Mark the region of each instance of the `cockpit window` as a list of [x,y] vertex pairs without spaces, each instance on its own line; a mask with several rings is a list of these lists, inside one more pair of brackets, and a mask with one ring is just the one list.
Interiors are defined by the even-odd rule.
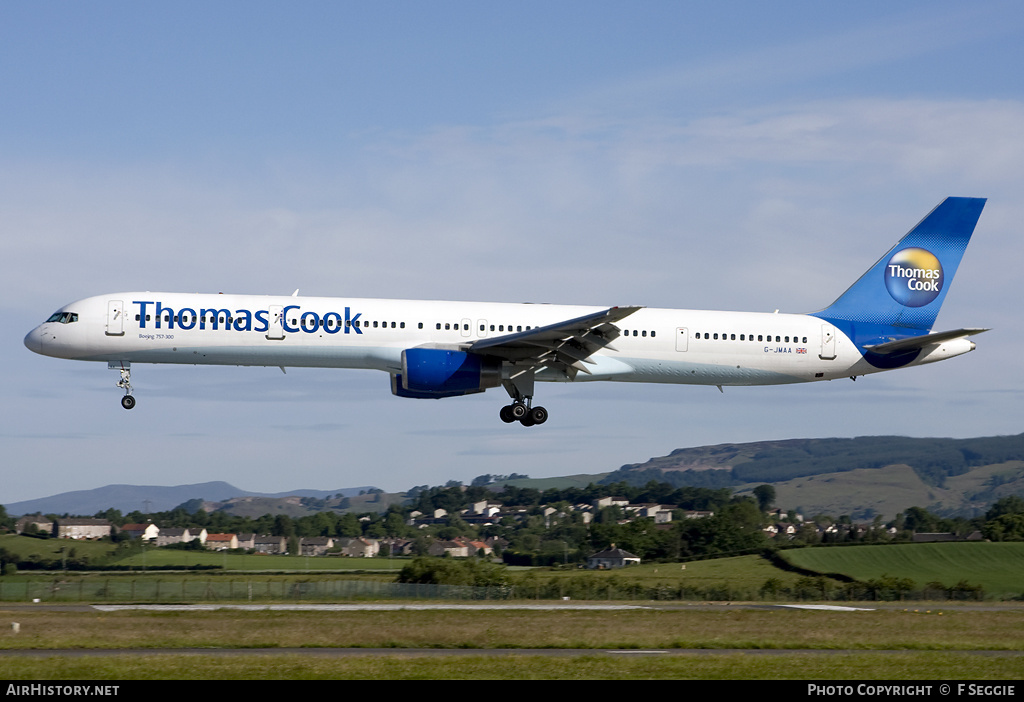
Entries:
[[45,321],[50,322],[56,322],[64,324],[73,323],[78,321],[78,314],[64,311],[60,311],[55,313]]

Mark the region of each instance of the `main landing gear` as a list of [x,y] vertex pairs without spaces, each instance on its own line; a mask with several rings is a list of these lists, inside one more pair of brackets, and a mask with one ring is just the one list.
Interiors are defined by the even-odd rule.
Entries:
[[506,423],[520,422],[524,426],[532,426],[542,424],[548,419],[548,411],[542,406],[530,407],[522,402],[518,401],[501,408],[500,415],[501,419]]
[[514,374],[509,380],[503,381],[503,385],[513,400],[512,404],[502,407],[499,417],[506,423],[520,422],[523,426],[532,426],[542,424],[548,420],[548,413],[545,408],[538,406],[532,406],[534,383],[534,373],[532,369]]

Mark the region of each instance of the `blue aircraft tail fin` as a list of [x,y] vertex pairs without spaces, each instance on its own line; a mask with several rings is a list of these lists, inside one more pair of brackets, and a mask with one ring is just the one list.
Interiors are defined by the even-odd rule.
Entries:
[[812,315],[843,327],[866,325],[901,328],[909,335],[916,335],[931,329],[987,199],[948,197],[935,208],[829,307]]

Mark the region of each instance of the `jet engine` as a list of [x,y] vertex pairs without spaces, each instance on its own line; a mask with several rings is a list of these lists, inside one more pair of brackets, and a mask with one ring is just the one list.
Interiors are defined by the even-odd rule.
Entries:
[[482,392],[488,388],[501,386],[501,361],[457,350],[421,348],[411,348],[402,351],[402,372],[391,376],[393,394],[401,397],[435,399],[458,396]]

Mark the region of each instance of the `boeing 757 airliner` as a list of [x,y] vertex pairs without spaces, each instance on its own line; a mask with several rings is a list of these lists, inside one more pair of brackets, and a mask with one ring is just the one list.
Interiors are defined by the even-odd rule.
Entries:
[[91,297],[64,306],[26,336],[25,345],[36,353],[60,358],[105,362],[120,373],[124,409],[136,406],[131,384],[131,363],[157,363],[374,369],[389,374],[394,395],[410,398],[448,398],[504,387],[512,401],[500,411],[501,420],[529,426],[546,422],[548,411],[533,403],[536,382],[612,381],[730,386],[785,384],[852,377],[943,360],[974,350],[975,344],[967,338],[987,329],[966,328],[937,332],[930,331],[984,206],[986,199],[947,197],[828,308],[808,315],[648,308],[635,306],[595,307],[530,304],[309,297],[244,295],[126,292]]

